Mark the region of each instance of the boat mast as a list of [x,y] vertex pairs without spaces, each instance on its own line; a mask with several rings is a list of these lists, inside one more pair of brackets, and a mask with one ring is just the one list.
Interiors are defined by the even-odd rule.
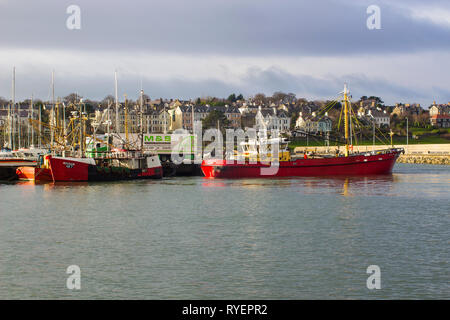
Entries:
[[143,152],[143,139],[144,141],[143,134],[143,92],[144,94],[143,89],[141,89],[140,94],[140,151]]
[[110,133],[110,109],[111,103],[108,99],[107,112],[107,151],[109,152]]
[[192,118],[192,132],[194,135],[194,127],[195,117],[194,104],[192,104],[191,114]]
[[79,131],[79,142],[80,158],[83,158],[83,138],[84,140],[83,131],[83,119],[82,108],[82,104],[80,100],[79,107]]
[[14,106],[12,101],[14,82],[14,80],[12,80],[11,97],[11,99],[9,103],[9,111],[8,119],[9,139],[9,148],[13,150],[14,150],[14,134],[15,136],[14,129]]
[[63,137],[64,145],[66,145],[66,119],[65,115],[66,109],[65,103],[63,101]]
[[11,104],[12,106],[11,100],[8,105],[8,141],[9,143],[8,147],[12,149],[12,113]]
[[[30,123],[33,118],[33,93],[31,97],[30,104],[29,117],[30,121],[28,121],[27,132],[28,130],[28,147],[29,147],[34,144],[34,133],[33,126],[30,127]],[[30,140],[30,130],[31,128],[31,143]]]
[[[55,109],[54,105],[55,101],[54,92],[54,71],[52,71],[51,81],[52,89],[52,101],[51,116],[51,125],[54,123],[55,119],[54,120],[55,115],[54,113]],[[51,128],[50,133],[51,131],[51,148],[53,148],[54,140],[54,128]]]
[[[21,135],[21,124],[20,107],[20,103],[18,103],[17,106],[17,118],[18,136],[18,147],[20,150],[22,146]],[[13,75],[13,99],[15,105],[15,68],[14,66]]]
[[129,142],[128,129],[128,118],[127,111],[128,107],[127,100],[127,94],[124,95],[125,99],[125,103],[124,116],[124,121],[125,139],[126,149],[128,149],[128,144],[129,146],[128,140]]
[[345,84],[344,87],[344,119],[345,139],[345,156],[347,157],[349,154],[349,128],[348,109],[348,97],[347,84]]
[[115,121],[116,123],[115,125],[116,129],[116,133],[118,134],[120,133],[119,126],[119,110],[118,93],[117,75],[117,71],[115,71],[115,109],[116,117]]
[[16,113],[15,94],[15,66],[13,67],[12,84],[12,100],[13,120],[13,149],[15,149],[15,137],[16,125],[15,123],[17,118],[17,127],[19,130],[18,140],[19,142],[19,149],[20,147],[20,132],[19,119],[16,117]]
[[42,116],[41,117],[42,109],[42,103],[40,103],[39,106],[39,112],[38,116],[39,122],[39,126],[38,131],[39,129],[38,143],[40,149],[42,147],[41,144],[42,129],[41,126],[42,122],[41,124]]

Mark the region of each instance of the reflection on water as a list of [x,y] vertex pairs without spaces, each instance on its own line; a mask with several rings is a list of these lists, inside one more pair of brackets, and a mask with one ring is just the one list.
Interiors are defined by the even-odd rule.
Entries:
[[[450,167],[410,165],[397,165],[392,175],[362,177],[217,180],[194,177],[98,183],[45,183],[22,182],[0,184],[0,198],[3,206],[0,212],[0,298],[90,298],[208,299],[411,298],[450,298],[448,288],[448,274],[450,227],[449,207]],[[78,264],[82,271],[82,291],[69,292],[65,286],[66,266]],[[366,267],[372,264],[379,265],[382,271],[382,289],[375,292],[366,289]]]
[[364,194],[383,195],[389,196],[396,178],[393,174],[388,175],[366,176],[342,177],[315,177],[271,179],[241,179],[225,180],[219,179],[215,180],[204,178],[201,185],[206,188],[223,188],[234,187],[257,188],[293,188],[300,190],[304,193],[335,193],[347,196],[364,193]]

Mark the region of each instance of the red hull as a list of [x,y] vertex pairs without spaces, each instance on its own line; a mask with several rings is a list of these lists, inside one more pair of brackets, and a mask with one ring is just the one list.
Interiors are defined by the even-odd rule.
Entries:
[[162,179],[163,175],[163,172],[162,167],[157,167],[153,168],[148,168],[137,176],[140,178],[151,179]]
[[88,175],[89,163],[82,162],[80,161],[76,161],[73,159],[60,158],[50,157],[49,160],[51,171],[53,181],[88,181]]
[[126,170],[123,168],[116,168],[120,170],[108,170],[104,171],[103,168],[96,166],[94,159],[90,158],[77,159],[75,158],[60,158],[50,157],[49,160],[51,171],[53,181],[58,182],[81,181],[113,181],[120,180],[143,179],[161,179],[163,174],[162,166],[151,167],[153,168],[147,168],[143,171],[139,169],[130,170]]
[[291,161],[279,161],[279,168],[273,168],[273,171],[263,172],[262,169],[267,170],[270,166],[266,164],[257,163],[255,164],[238,164],[237,161],[221,160],[204,160],[202,164],[202,170],[205,176],[209,178],[257,178],[264,177],[268,178],[277,177],[285,177],[308,176],[364,175],[387,174],[391,173],[396,160],[399,155],[399,151],[386,152],[388,153],[369,155],[357,155],[346,157],[339,157],[315,159],[299,159]]
[[19,167],[16,171],[17,177],[18,175],[19,180],[34,181],[53,181],[52,175],[50,170],[45,168],[33,167]]

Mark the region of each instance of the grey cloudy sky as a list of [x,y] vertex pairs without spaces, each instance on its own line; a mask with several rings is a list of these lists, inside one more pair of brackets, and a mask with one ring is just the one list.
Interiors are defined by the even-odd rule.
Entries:
[[[114,69],[119,72],[119,92],[135,98],[142,84],[145,92],[153,98],[166,97],[194,98],[198,96],[227,96],[232,92],[241,92],[246,96],[261,92],[270,94],[278,90],[295,93],[308,98],[332,98],[348,82],[354,96],[379,95],[388,103],[403,102],[418,102],[428,105],[434,100],[444,103],[450,101],[450,1],[382,0],[330,0],[312,1],[290,0],[168,0],[161,1],[45,0],[0,0],[0,96],[9,98],[11,94],[11,72],[13,65],[17,68],[16,95],[21,99],[34,95],[43,99],[49,99],[51,70],[55,70],[57,96],[63,96],[73,91],[93,99],[100,99],[113,92]],[[66,8],[73,3],[81,8],[81,30],[66,29]],[[381,8],[381,30],[368,30],[366,8],[373,3]]]

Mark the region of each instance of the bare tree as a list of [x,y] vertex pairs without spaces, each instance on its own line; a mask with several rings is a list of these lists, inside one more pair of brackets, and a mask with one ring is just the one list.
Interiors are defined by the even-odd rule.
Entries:
[[75,103],[79,101],[82,97],[76,93],[70,93],[70,94],[66,96],[63,98],[63,102],[66,104]]
[[267,102],[267,98],[266,98],[265,94],[261,93],[257,93],[254,97],[254,101],[258,104],[265,104]]

